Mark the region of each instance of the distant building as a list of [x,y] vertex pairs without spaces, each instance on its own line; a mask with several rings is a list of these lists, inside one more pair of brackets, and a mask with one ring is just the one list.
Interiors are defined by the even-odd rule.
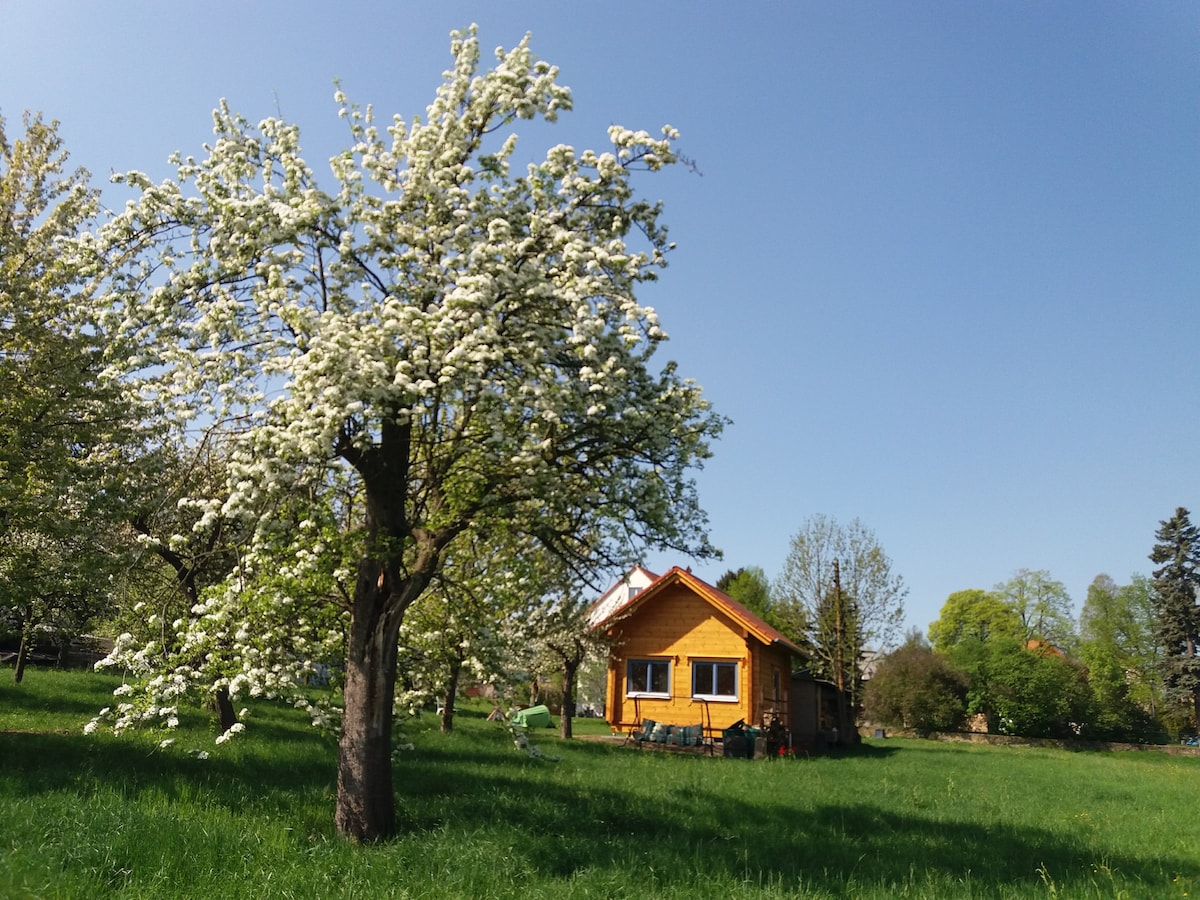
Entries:
[[594,628],[602,622],[610,618],[643,590],[657,580],[659,576],[640,566],[635,566],[626,573],[596,601],[592,604],[587,613],[587,620],[590,627]]

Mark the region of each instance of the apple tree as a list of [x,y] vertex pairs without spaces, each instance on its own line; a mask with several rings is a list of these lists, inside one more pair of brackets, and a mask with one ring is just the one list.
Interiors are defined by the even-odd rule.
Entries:
[[[195,419],[227,438],[229,482],[219,498],[194,498],[206,515],[242,522],[249,534],[234,572],[202,601],[190,627],[205,631],[218,621],[246,660],[230,691],[274,691],[323,639],[320,628],[333,628],[344,649],[335,825],[354,841],[380,839],[394,830],[392,737],[399,631],[407,610],[425,592],[455,543],[498,526],[520,530],[577,571],[625,563],[647,545],[701,556],[711,553],[692,475],[723,425],[694,384],[654,356],[666,339],[653,309],[638,302],[638,288],[656,277],[670,247],[657,203],[640,199],[632,185],[636,171],[658,171],[676,161],[674,129],[654,135],[613,125],[600,152],[558,144],[523,169],[515,165],[518,119],[554,120],[573,103],[554,66],[533,57],[527,37],[483,72],[474,28],[451,36],[453,61],[424,116],[381,121],[336,93],[350,145],[331,160],[332,190],[323,190],[303,155],[297,126],[273,117],[253,125],[223,104],[214,112],[214,137],[201,157],[174,156],[175,176],[157,184],[138,172],[122,177],[136,196],[103,229],[94,248],[110,304],[105,321],[113,365],[181,431]],[[332,505],[325,486],[340,479],[351,487]],[[286,630],[308,628],[298,646]]]

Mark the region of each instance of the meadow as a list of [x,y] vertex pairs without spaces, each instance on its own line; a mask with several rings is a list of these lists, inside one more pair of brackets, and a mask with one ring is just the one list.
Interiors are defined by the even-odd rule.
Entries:
[[[1111,753],[980,746],[894,739],[869,740],[856,753],[811,759],[752,761],[630,749],[599,741],[560,741],[553,731],[536,732],[532,740],[559,761],[533,759],[515,749],[506,730],[475,708],[458,714],[455,732],[442,735],[432,714],[405,725],[414,750],[400,752],[395,773],[400,833],[387,843],[359,848],[339,839],[332,828],[335,744],[289,707],[254,703],[245,733],[217,748],[206,712],[186,713],[170,747],[159,748],[164,732],[84,736],[81,726],[111,700],[112,677],[33,670],[19,687],[0,669],[0,898],[138,897],[570,898],[667,897],[1200,897],[1200,759],[1154,753]],[[578,732],[608,731],[596,720],[577,720]]]

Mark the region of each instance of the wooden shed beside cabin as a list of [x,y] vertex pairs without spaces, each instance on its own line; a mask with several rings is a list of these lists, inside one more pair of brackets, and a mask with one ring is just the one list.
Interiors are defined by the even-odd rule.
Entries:
[[840,695],[835,684],[816,678],[808,671],[793,672],[791,679],[790,718],[789,728],[794,749],[810,754],[821,753],[836,745],[846,746],[856,742],[855,720],[846,698]]
[[685,570],[676,566],[633,596],[599,624],[613,642],[607,675],[606,718],[614,730],[629,731],[647,719],[679,725],[704,724],[712,737],[737,721],[761,727],[776,717],[789,728],[792,658],[804,655],[801,649],[737,601]]

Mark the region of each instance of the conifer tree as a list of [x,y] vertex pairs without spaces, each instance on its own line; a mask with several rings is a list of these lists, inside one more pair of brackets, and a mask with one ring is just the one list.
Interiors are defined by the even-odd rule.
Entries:
[[1200,657],[1197,653],[1197,646],[1200,641],[1200,606],[1197,602],[1197,589],[1200,584],[1200,532],[1190,520],[1188,509],[1179,507],[1172,518],[1161,522],[1156,535],[1157,541],[1149,558],[1160,567],[1153,571],[1154,600],[1157,617],[1157,635],[1164,648],[1164,678],[1169,696],[1191,704],[1196,724],[1200,728]]

